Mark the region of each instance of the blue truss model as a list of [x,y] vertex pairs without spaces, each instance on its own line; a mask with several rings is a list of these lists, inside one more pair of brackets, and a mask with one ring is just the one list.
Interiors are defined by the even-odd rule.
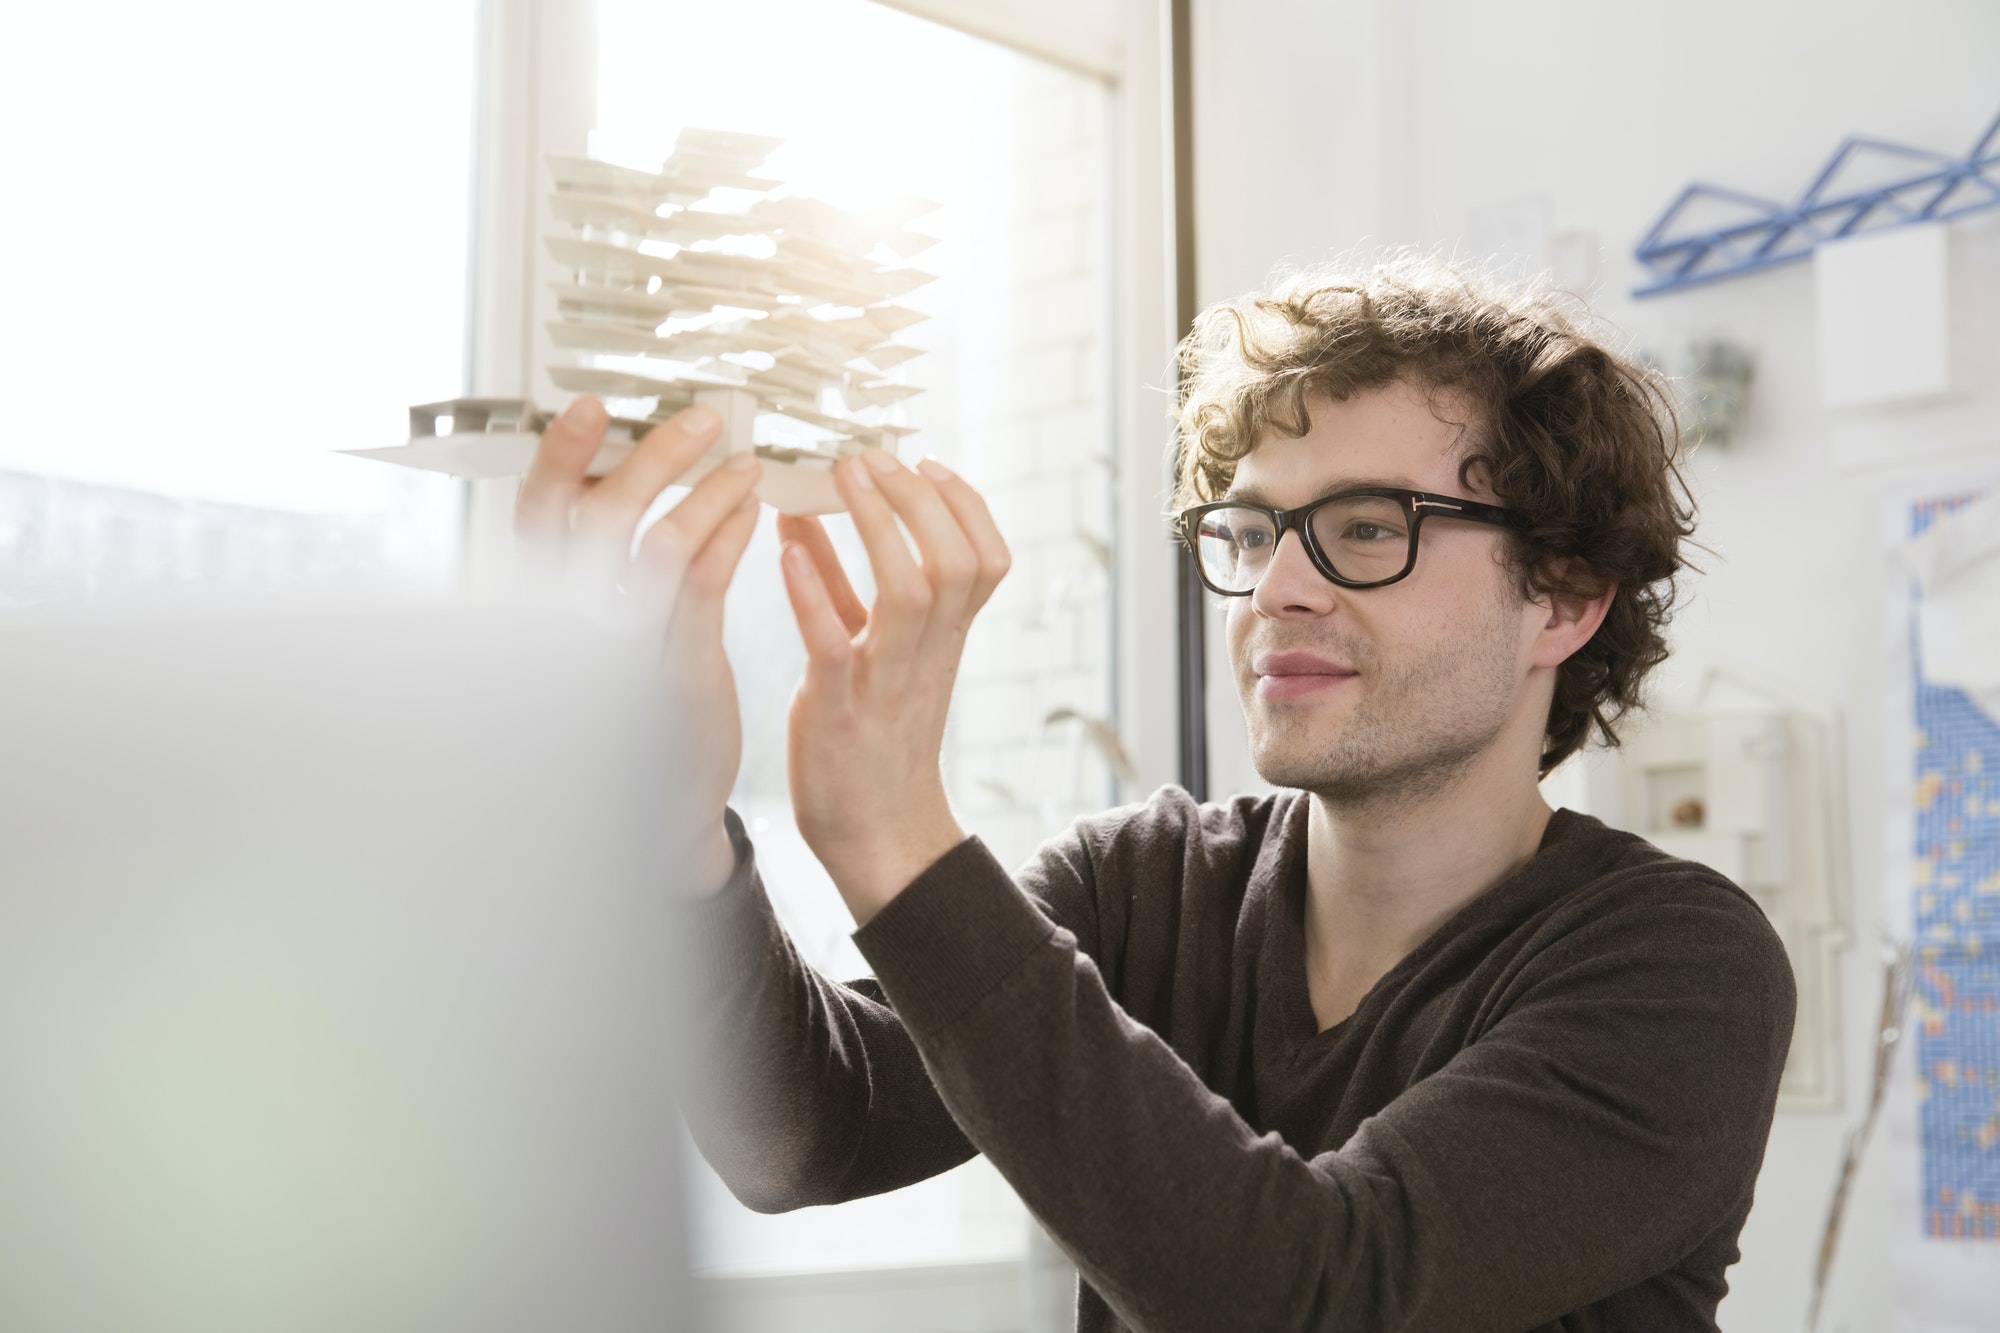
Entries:
[[[1640,242],[1634,253],[1653,279],[1633,291],[1635,296],[1654,295],[1805,259],[1819,242],[1916,223],[1945,220],[2000,205],[2000,116],[1996,118],[1968,154],[1962,158],[1879,140],[1851,136],[1843,143],[1794,205],[1783,205],[1701,182],[1685,188]],[[1828,193],[1842,169],[1866,153],[1924,164],[1921,172],[1836,196]],[[1676,222],[1693,207],[1718,203],[1740,211],[1739,220],[1710,230],[1673,235]]]

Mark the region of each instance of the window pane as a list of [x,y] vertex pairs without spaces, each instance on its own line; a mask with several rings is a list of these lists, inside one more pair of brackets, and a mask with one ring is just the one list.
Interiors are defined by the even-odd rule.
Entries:
[[473,0],[361,1],[331,8],[197,0],[182,5],[10,5],[0,19],[0,44],[15,56],[0,89],[0,129],[17,192],[0,218],[1,373],[8,423],[0,435],[0,597],[31,602],[169,582],[214,581],[271,587],[361,582],[436,589],[449,583],[455,562],[458,498],[451,481],[337,456],[333,449],[390,445],[405,437],[407,405],[457,393],[462,374],[474,46]]
[[[601,0],[597,154],[655,169],[685,124],[785,137],[763,172],[839,205],[862,207],[915,193],[941,205],[911,226],[941,240],[913,262],[940,279],[903,300],[934,317],[901,335],[928,350],[905,370],[926,392],[907,403],[906,459],[933,452],[985,494],[1014,555],[1013,571],[977,622],[964,658],[944,762],[958,815],[1011,865],[1076,816],[1114,799],[1112,436],[1109,392],[1111,110],[1109,90],[1091,79],[863,0],[743,0],[727,5],[654,0]],[[803,657],[777,572],[775,534],[768,514],[731,596],[730,647],[745,708],[746,762],[735,800],[749,822],[777,909],[814,965],[839,978],[863,974],[845,907],[791,827],[783,765],[785,709]],[[1019,1254],[1028,1222],[991,1168],[981,1163],[884,1199],[778,1217],[749,1215],[710,1178],[703,1259],[717,1269],[825,1267]],[[846,519],[827,523],[857,576],[867,571]]]

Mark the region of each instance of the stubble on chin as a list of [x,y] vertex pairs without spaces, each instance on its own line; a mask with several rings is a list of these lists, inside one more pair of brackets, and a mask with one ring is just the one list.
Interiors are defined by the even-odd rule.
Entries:
[[1253,763],[1260,777],[1273,785],[1308,791],[1329,805],[1344,808],[1386,807],[1420,802],[1442,794],[1458,782],[1507,724],[1517,687],[1511,641],[1497,624],[1390,665],[1361,645],[1289,644],[1285,647],[1329,651],[1358,669],[1358,679],[1340,689],[1356,691],[1346,709],[1329,708],[1327,700],[1266,701],[1256,697],[1254,676],[1245,667],[1238,670]]

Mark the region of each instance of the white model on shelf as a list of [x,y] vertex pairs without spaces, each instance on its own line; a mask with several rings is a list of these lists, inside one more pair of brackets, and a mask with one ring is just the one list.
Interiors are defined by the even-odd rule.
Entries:
[[[906,263],[936,241],[907,227],[936,206],[914,197],[864,215],[783,190],[781,181],[755,174],[779,139],[688,128],[657,173],[572,155],[550,154],[551,211],[561,228],[542,239],[563,274],[554,285],[557,317],[546,325],[555,352],[546,372],[557,390],[600,395],[613,410],[611,430],[589,470],[599,476],[620,461],[651,425],[692,404],[713,406],[725,421],[722,436],[683,481],[692,482],[733,452],[753,452],[766,463],[757,493],[766,503],[791,514],[831,513],[843,507],[831,482],[834,461],[874,445],[894,453],[907,433],[900,406],[921,390],[900,381],[898,370],[923,350],[897,341],[896,334],[928,317],[897,302],[933,278]],[[465,398],[412,407],[408,443],[351,454],[476,479],[522,475],[551,416],[526,399]],[[725,209],[717,191],[747,203]]]

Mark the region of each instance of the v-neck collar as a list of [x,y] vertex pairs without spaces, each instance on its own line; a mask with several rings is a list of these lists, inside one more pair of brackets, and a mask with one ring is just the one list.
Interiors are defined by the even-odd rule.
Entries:
[[1467,925],[1504,906],[1520,884],[1537,877],[1533,873],[1552,847],[1563,841],[1588,817],[1562,807],[1552,813],[1535,854],[1514,872],[1463,905],[1375,981],[1348,1016],[1322,1031],[1312,1008],[1304,947],[1304,915],[1308,887],[1306,849],[1310,796],[1303,792],[1290,794],[1290,803],[1281,811],[1282,833],[1272,854],[1261,859],[1255,871],[1271,897],[1269,977],[1276,985],[1286,1047],[1295,1058],[1310,1048],[1335,1044],[1399,991],[1406,979]]

